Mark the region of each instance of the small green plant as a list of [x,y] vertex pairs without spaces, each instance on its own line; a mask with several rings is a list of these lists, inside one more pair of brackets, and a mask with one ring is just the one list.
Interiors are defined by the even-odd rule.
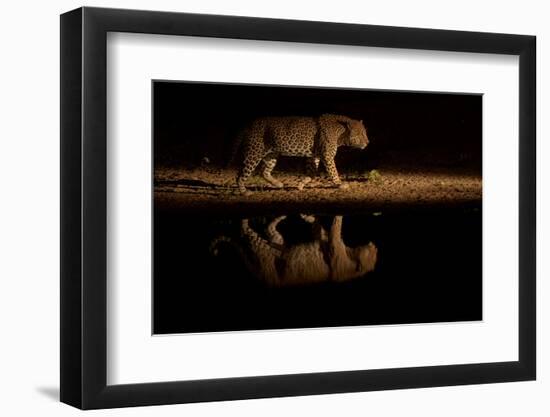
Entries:
[[370,171],[369,171],[367,175],[367,181],[369,182],[376,183],[380,183],[382,180],[382,176],[379,172],[378,170],[374,169]]

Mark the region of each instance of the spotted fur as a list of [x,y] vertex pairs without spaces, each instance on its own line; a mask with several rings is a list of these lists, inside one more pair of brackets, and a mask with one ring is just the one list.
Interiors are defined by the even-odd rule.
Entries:
[[325,282],[343,282],[362,277],[374,270],[377,260],[377,247],[371,242],[362,246],[351,248],[346,246],[342,238],[342,216],[335,216],[328,233],[314,216],[301,215],[302,219],[311,225],[313,232],[313,241],[297,244],[288,244],[277,227],[280,222],[285,220],[286,216],[281,216],[273,220],[268,226],[264,237],[251,227],[248,219],[243,219],[241,225],[241,235],[239,241],[226,237],[221,237],[214,240],[211,245],[211,252],[216,255],[222,242],[232,244],[238,251],[247,268],[251,273],[270,287],[282,287],[311,284]]
[[[242,153],[237,181],[238,188],[241,193],[247,193],[246,182],[259,165],[263,163],[262,174],[263,178],[276,187],[283,188],[283,183],[274,178],[272,174],[279,156],[305,157],[309,159],[309,165],[311,173],[316,172],[321,161],[334,185],[346,188],[346,184],[342,184],[334,161],[338,146],[349,146],[364,149],[369,143],[365,127],[362,121],[355,120],[348,117],[330,114],[324,114],[318,118],[310,117],[267,117],[254,120],[239,136]],[[306,177],[301,184],[300,188],[312,178]]]

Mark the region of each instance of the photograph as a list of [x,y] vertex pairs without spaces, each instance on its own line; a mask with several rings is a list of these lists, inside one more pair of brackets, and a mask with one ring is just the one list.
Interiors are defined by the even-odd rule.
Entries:
[[263,85],[152,79],[153,219],[153,334],[172,334],[256,330],[483,321],[482,286],[482,94],[334,88],[309,86]]
[[[209,408],[213,414],[249,415],[267,414],[334,414],[346,410],[370,410],[373,414],[439,416],[454,410],[456,415],[541,415],[549,389],[539,376],[550,371],[537,360],[537,344],[548,335],[540,330],[537,279],[539,245],[540,181],[537,146],[539,86],[540,38],[550,33],[546,20],[527,5],[480,5],[434,10],[433,4],[332,5],[332,11],[293,2],[286,12],[218,3],[153,10],[145,3],[100,7],[63,5],[58,24],[53,26],[48,2],[31,22],[40,31],[19,32],[28,45],[13,42],[15,71],[26,76],[7,84],[10,107],[23,109],[19,118],[8,118],[13,139],[4,142],[22,149],[8,153],[8,202],[24,220],[48,229],[47,238],[27,237],[13,216],[4,216],[14,228],[8,247],[21,246],[25,256],[17,258],[8,284],[22,287],[19,297],[10,286],[8,312],[24,310],[26,323],[14,323],[12,357],[40,345],[32,367],[15,360],[6,381],[29,381],[33,395],[7,387],[11,410],[43,410],[47,400],[53,413],[58,401],[80,410],[132,407],[136,414],[149,415],[153,406],[166,415]],[[53,167],[58,168],[51,189],[32,186]],[[59,146],[49,146],[43,131],[49,127],[59,131]],[[42,279],[49,258],[56,283]],[[37,280],[20,279],[22,267]],[[40,111],[29,111],[37,97]],[[79,412],[63,405],[67,416]],[[29,256],[29,244],[39,256]]]

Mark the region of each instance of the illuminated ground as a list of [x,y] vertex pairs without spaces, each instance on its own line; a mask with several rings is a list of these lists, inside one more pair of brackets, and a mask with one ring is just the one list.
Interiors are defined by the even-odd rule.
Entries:
[[258,176],[251,178],[246,186],[254,193],[248,196],[238,194],[235,182],[236,171],[207,167],[193,169],[169,168],[156,167],[155,172],[155,207],[171,209],[187,208],[210,209],[223,208],[230,211],[244,209],[269,208],[284,210],[295,207],[317,209],[325,207],[333,209],[363,209],[381,210],[402,206],[454,206],[481,207],[482,187],[481,176],[455,170],[427,170],[406,168],[381,168],[376,171],[380,174],[373,180],[369,180],[368,172],[360,173],[341,173],[341,179],[350,185],[348,189],[335,189],[326,177],[315,178],[301,192],[296,186],[303,174],[291,174],[283,172],[275,172],[274,176],[285,184],[285,189],[276,189]]

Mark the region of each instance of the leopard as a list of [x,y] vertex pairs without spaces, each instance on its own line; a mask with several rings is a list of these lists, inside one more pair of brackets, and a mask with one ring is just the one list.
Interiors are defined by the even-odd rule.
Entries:
[[222,245],[227,244],[235,248],[247,270],[268,288],[283,288],[328,283],[342,283],[363,277],[375,270],[379,250],[373,242],[355,247],[350,247],[345,244],[342,235],[343,215],[334,216],[328,232],[315,215],[300,214],[301,220],[310,225],[312,232],[312,240],[299,243],[288,242],[278,229],[278,225],[288,217],[286,215],[278,216],[268,224],[263,235],[256,231],[247,218],[241,220],[240,237],[237,239],[225,236],[216,237],[210,244],[210,252],[215,256],[219,255]]
[[[369,143],[366,128],[362,120],[356,120],[346,116],[333,114],[323,114],[318,117],[294,116],[275,116],[261,117],[254,120],[237,135],[232,158],[240,151],[240,165],[236,180],[238,189],[241,194],[250,195],[246,187],[247,180],[255,171],[259,165],[263,163],[262,176],[268,183],[277,188],[283,188],[284,184],[271,175],[277,163],[279,156],[302,157],[307,158],[308,171],[312,176],[316,174],[321,161],[334,186],[344,189],[348,188],[349,184],[341,182],[335,162],[335,157],[339,146],[347,146],[360,149],[365,149]],[[297,185],[300,190],[311,181],[311,177],[307,176]]]

